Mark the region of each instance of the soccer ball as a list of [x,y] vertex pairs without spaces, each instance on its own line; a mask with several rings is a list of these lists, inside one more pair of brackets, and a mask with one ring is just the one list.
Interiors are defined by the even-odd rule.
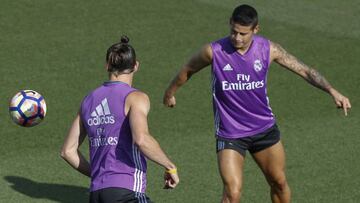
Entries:
[[44,98],[37,92],[33,90],[22,90],[15,95],[10,101],[9,108],[10,116],[15,123],[21,126],[27,127],[31,127],[36,125],[40,123],[44,119],[46,112],[46,104]]

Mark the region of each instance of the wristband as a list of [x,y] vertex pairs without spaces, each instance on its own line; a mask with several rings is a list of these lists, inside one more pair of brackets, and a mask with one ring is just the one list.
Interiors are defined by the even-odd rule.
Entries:
[[176,174],[177,173],[177,169],[175,168],[173,169],[166,170],[166,173],[171,174]]

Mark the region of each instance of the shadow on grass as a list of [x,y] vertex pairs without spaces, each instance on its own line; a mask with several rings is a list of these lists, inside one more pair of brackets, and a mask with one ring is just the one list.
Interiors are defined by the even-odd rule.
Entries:
[[29,179],[23,177],[11,176],[5,176],[4,179],[10,183],[10,187],[16,191],[32,198],[45,199],[63,203],[77,203],[88,202],[88,188],[76,186],[58,184],[42,183],[33,181]]

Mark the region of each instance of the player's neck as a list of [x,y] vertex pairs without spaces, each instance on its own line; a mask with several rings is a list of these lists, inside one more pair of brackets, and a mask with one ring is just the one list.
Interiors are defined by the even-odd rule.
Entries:
[[253,39],[252,41],[251,39],[251,42],[247,45],[241,48],[238,48],[237,51],[239,54],[243,55],[247,53],[247,52],[250,48],[252,44]]
[[129,85],[130,86],[132,85],[133,75],[133,73],[128,73],[130,74],[122,74],[115,76],[117,75],[111,74],[109,77],[109,81],[117,81],[125,83]]

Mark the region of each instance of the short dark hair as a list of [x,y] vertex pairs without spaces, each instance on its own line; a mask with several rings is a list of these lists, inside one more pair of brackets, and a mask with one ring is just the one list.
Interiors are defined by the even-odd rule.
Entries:
[[106,62],[108,66],[108,72],[111,73],[117,74],[124,73],[130,73],[134,71],[134,67],[136,63],[136,54],[134,48],[129,44],[129,38],[126,36],[122,36],[119,43],[114,44],[108,48],[106,56]]
[[244,4],[235,8],[230,19],[230,22],[237,23],[243,26],[249,26],[251,25],[253,29],[257,24],[258,26],[258,15],[256,9],[248,5]]

